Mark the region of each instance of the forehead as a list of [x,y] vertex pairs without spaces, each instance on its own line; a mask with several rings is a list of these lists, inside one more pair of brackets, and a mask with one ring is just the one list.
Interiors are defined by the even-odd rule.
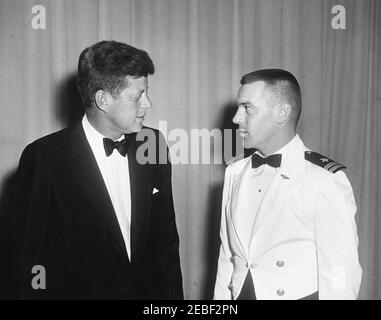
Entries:
[[255,100],[263,100],[265,97],[264,93],[267,91],[265,82],[263,81],[256,81],[251,83],[242,85],[239,90],[238,92],[237,99],[237,103],[240,104],[246,103]]

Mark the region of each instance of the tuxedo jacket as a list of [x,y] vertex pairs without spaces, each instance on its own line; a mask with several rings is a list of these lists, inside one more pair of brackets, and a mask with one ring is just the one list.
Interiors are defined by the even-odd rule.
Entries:
[[[248,237],[250,243],[248,247],[243,244],[243,233],[248,231],[239,229],[240,212],[235,211],[232,196],[239,185],[244,169],[251,164],[251,157],[236,161],[228,166],[225,173],[220,234],[221,242],[214,299],[236,299],[239,295],[248,272],[251,273],[257,299],[299,299],[310,295],[318,291],[319,299],[355,299],[358,295],[362,271],[358,257],[358,240],[355,221],[356,204],[351,186],[344,172],[339,170],[340,166],[329,159],[319,155],[312,163],[309,158],[311,154],[297,135],[293,147],[282,159],[282,163],[266,192],[257,212],[256,220]],[[323,165],[327,161],[331,166]],[[253,198],[257,191],[253,190]]]
[[[19,298],[86,299],[183,299],[182,280],[179,258],[179,239],[176,226],[171,184],[171,163],[139,164],[136,159],[136,150],[145,142],[136,140],[136,134],[128,135],[129,144],[128,157],[131,191],[131,257],[128,256],[123,238],[113,206],[95,158],[86,137],[81,122],[73,127],[65,129],[42,138],[28,145],[22,154],[17,172],[16,182],[11,197],[10,207],[12,220],[7,229],[6,241],[11,249],[8,266],[12,272],[12,286],[17,288],[17,294]],[[157,161],[160,149],[168,160],[168,153],[164,138],[156,129],[143,128],[153,134],[157,141],[149,146],[153,149]],[[35,290],[31,284],[34,278],[41,275],[33,272],[33,266],[43,266],[46,272],[46,288]]]

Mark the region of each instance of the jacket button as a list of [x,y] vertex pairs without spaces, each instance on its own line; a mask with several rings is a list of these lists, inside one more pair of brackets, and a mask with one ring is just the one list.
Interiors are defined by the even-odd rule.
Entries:
[[228,286],[229,291],[230,290],[234,289],[233,288],[233,287],[230,283]]
[[279,267],[283,267],[284,265],[284,261],[282,260],[278,260],[276,263],[277,266]]
[[277,291],[277,295],[279,296],[283,296],[285,293],[286,292],[282,289],[278,289]]
[[230,261],[232,264],[234,261],[234,256],[231,256]]

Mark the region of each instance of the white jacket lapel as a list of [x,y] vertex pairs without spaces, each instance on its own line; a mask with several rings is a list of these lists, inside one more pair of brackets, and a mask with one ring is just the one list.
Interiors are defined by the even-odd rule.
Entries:
[[242,231],[239,227],[238,219],[240,219],[238,210],[236,210],[237,205],[237,201],[239,201],[240,183],[241,183],[242,173],[246,168],[246,166],[251,164],[250,159],[246,159],[239,164],[237,163],[238,167],[236,167],[232,176],[232,181],[230,193],[231,197],[231,200],[228,207],[229,209],[229,216],[232,228],[232,232],[231,237],[232,240],[236,240],[236,244],[244,256],[247,256],[247,248],[244,244],[242,237]]
[[264,224],[276,218],[286,207],[301,175],[305,170],[304,152],[306,148],[298,136],[296,136],[296,140],[293,142],[293,146],[282,158],[282,164],[270,185],[264,197],[261,205],[258,210],[257,217],[252,230],[250,245],[256,241]]

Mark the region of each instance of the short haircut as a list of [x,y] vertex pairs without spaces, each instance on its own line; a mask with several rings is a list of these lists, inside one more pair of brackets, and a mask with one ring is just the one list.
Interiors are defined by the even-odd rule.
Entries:
[[291,107],[292,118],[295,128],[300,117],[302,105],[301,96],[301,92],[299,84],[296,78],[289,72],[285,70],[279,69],[262,69],[244,75],[241,79],[241,85],[249,84],[258,81],[263,81],[277,100],[278,103],[288,103]]
[[130,76],[134,78],[146,77],[150,74],[154,74],[154,65],[148,54],[144,51],[123,43],[115,41],[101,41],[85,49],[80,55],[78,63],[78,70],[77,83],[85,108],[91,106],[95,101],[95,93],[99,90],[103,90],[109,92],[114,98],[118,97],[121,91],[128,86],[125,76]]

